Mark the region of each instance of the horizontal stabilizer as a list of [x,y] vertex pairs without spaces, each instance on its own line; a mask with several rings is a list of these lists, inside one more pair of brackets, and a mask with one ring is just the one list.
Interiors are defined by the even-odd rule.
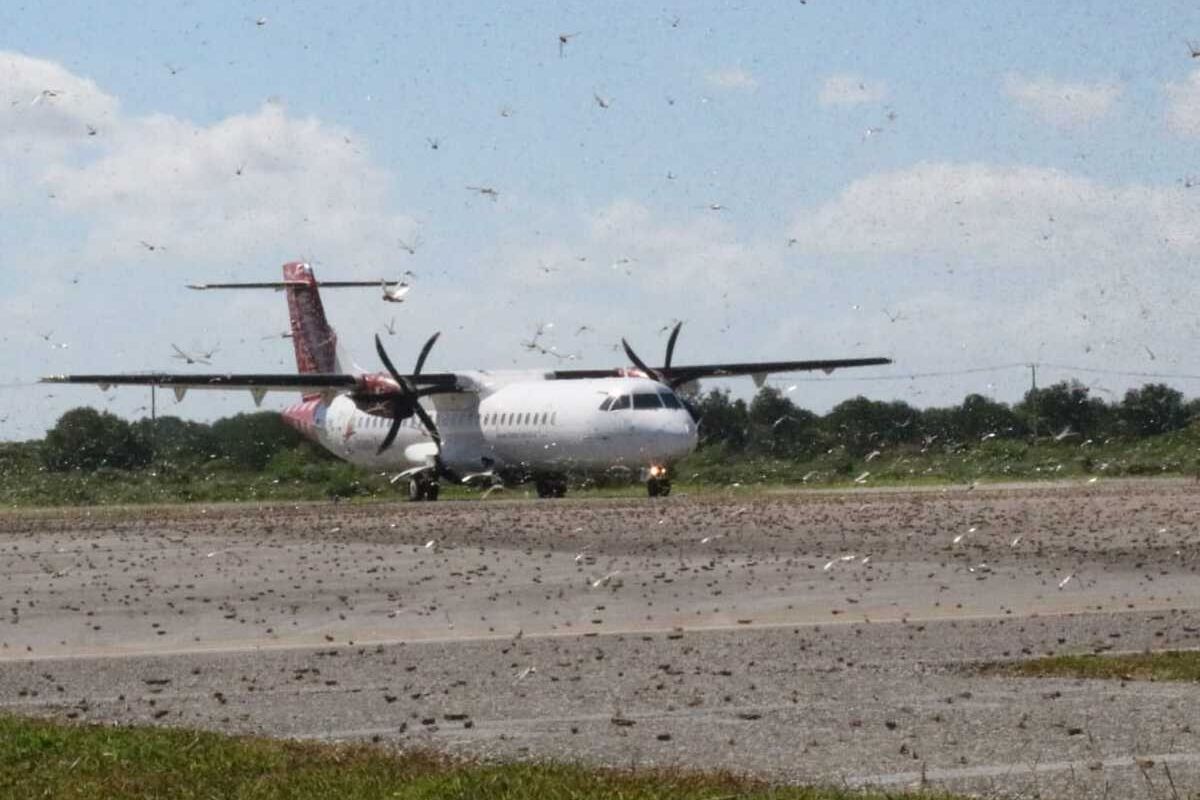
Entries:
[[291,287],[348,288],[370,288],[391,287],[403,285],[403,281],[395,280],[378,279],[371,281],[307,281],[293,280],[262,282],[189,284],[187,288],[195,290],[236,289],[266,289],[281,290]]

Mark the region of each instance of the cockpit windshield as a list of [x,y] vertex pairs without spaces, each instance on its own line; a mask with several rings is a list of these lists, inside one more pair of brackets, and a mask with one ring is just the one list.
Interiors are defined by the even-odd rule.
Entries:
[[662,404],[656,393],[637,393],[633,395],[633,405],[634,409],[662,409]]
[[599,407],[600,411],[612,411],[632,409],[639,410],[655,410],[668,409],[677,410],[683,407],[673,392],[662,390],[657,392],[642,392],[631,394],[611,395],[605,398]]

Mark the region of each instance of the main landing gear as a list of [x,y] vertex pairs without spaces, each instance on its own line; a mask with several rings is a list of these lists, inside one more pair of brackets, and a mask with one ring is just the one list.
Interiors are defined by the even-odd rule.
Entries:
[[537,494],[539,498],[560,498],[564,497],[567,491],[567,479],[559,477],[544,477],[536,480],[535,483]]
[[434,477],[427,473],[421,472],[411,478],[408,485],[410,501],[436,501],[439,495],[440,485]]

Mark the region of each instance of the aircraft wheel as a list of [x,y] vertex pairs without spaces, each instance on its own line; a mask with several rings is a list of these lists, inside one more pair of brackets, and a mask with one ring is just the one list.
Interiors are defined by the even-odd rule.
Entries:
[[555,482],[553,497],[557,498],[564,498],[567,492],[567,482],[564,478]]
[[436,501],[439,494],[440,486],[436,480],[420,475],[419,475],[410,480],[408,488],[409,500],[413,502],[426,501]]
[[648,496],[652,498],[660,496],[662,492],[662,486],[660,480],[657,478],[651,478],[647,480],[647,486]]
[[671,481],[664,479],[659,479],[659,497],[665,497],[669,495],[671,490]]

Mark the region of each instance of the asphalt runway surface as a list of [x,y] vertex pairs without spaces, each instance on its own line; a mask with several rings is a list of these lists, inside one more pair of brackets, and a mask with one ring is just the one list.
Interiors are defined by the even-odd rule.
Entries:
[[1010,797],[1189,797],[1200,793],[1200,689],[1188,684],[986,677],[974,669],[981,663],[1043,654],[1200,647],[1200,485],[1158,480],[1032,487],[772,494],[603,500],[209,506],[0,513],[0,711],[79,720],[135,722],[325,740],[365,739],[489,758],[556,759],[608,765],[722,768],[779,781],[903,787],[922,784]]

